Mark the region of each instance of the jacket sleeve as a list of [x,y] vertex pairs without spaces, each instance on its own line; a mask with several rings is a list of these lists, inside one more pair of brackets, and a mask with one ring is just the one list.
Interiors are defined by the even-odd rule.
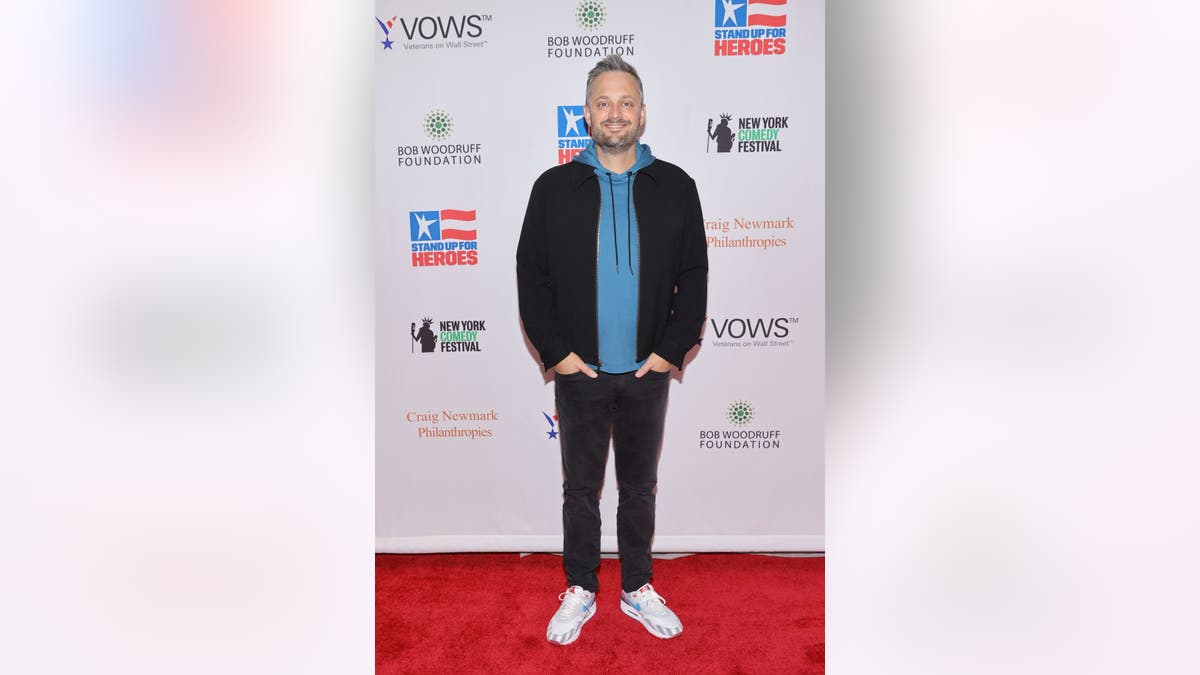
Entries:
[[556,307],[556,288],[549,269],[547,206],[545,199],[543,181],[540,177],[533,186],[522,226],[516,253],[519,313],[527,336],[539,354],[544,369],[549,369],[558,363],[570,353],[563,335]]
[[683,204],[685,218],[681,240],[680,265],[675,281],[676,290],[672,299],[671,312],[662,340],[655,347],[654,352],[676,366],[682,368],[684,356],[698,341],[706,315],[708,269],[707,246],[701,206],[694,180],[688,178],[688,186],[684,189]]

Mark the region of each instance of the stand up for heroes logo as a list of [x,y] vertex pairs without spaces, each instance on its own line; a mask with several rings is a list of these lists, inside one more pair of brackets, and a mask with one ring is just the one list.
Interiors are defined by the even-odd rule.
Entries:
[[714,35],[714,56],[750,56],[783,54],[786,50],[787,22],[786,10],[787,0],[715,0]]
[[477,265],[478,261],[477,231],[474,225],[476,218],[476,210],[443,209],[427,211],[410,211],[411,262],[413,267],[423,267]]
[[583,106],[579,105],[557,107],[558,165],[568,163],[586,147],[590,141],[590,134],[584,118]]

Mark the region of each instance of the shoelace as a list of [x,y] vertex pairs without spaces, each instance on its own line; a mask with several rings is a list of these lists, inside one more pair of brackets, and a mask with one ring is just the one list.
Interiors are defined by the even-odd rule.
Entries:
[[561,593],[558,599],[564,603],[555,614],[565,616],[582,611],[584,600],[582,594],[578,593],[572,593],[569,589]]
[[656,611],[661,607],[666,607],[666,600],[651,587],[642,587],[646,590],[639,589],[630,595],[641,602],[643,609],[640,611]]

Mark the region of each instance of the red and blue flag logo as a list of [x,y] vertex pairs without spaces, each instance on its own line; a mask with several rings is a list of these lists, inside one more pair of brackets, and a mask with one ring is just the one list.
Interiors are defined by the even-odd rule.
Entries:
[[743,0],[739,2],[735,0],[715,0],[715,27],[720,28],[730,28],[760,26],[765,27],[781,27],[786,26],[786,10],[787,0]]
[[787,45],[787,0],[715,0],[713,56],[746,56],[779,55],[785,53]]
[[476,237],[476,230],[473,224],[476,218],[476,211],[446,209],[438,211],[410,211],[410,237],[413,242],[453,240],[464,241],[474,241]]

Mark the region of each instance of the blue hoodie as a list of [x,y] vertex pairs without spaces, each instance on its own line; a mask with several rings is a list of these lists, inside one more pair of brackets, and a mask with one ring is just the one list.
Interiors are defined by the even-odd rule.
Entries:
[[624,173],[613,173],[603,167],[598,158],[592,142],[573,160],[593,167],[598,178],[601,195],[600,224],[597,245],[597,311],[600,367],[588,363],[591,368],[614,374],[637,370],[645,362],[636,360],[636,339],[638,304],[639,241],[636,216],[632,202],[632,186],[638,171],[655,160],[648,145],[637,144],[635,163]]

